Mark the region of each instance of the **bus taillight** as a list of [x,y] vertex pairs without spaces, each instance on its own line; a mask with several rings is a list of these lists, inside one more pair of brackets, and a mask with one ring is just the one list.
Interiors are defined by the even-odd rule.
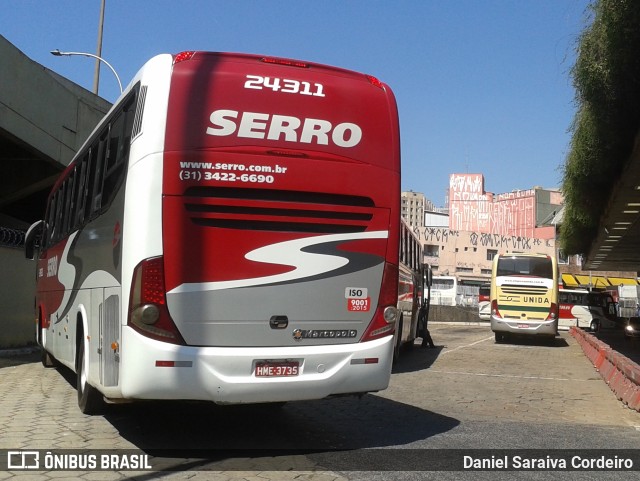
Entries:
[[549,315],[548,315],[546,320],[549,321],[555,321],[558,316],[558,305],[555,303],[551,303]]
[[158,340],[175,344],[184,344],[184,341],[168,312],[166,304],[164,277],[164,267],[163,256],[143,260],[136,268],[134,272],[130,298],[128,324],[143,335]]
[[383,84],[380,80],[373,76],[369,75],[365,75],[369,82],[373,85],[379,88],[384,89],[384,85]]
[[189,60],[194,57],[195,51],[183,51],[174,56],[174,60],[173,61],[174,65],[183,61]]
[[360,342],[369,341],[393,334],[398,318],[397,302],[398,300],[398,267],[386,262],[383,276],[378,305],[375,313]]
[[496,317],[502,317],[498,309],[498,307],[497,300],[493,299],[491,303],[491,314]]
[[272,57],[264,57],[259,60],[264,63],[273,64],[287,66],[301,68],[309,68],[309,64],[305,62],[298,61],[289,59]]

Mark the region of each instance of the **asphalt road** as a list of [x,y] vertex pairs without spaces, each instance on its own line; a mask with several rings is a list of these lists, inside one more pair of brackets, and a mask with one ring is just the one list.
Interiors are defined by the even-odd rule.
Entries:
[[[430,325],[437,348],[406,350],[395,367],[388,390],[358,398],[349,397],[288,404],[278,409],[254,407],[224,407],[192,403],[146,403],[112,406],[104,416],[84,417],[77,408],[73,376],[67,370],[43,369],[36,356],[0,358],[0,449],[142,449],[163,466],[191,471],[136,473],[129,472],[69,473],[69,479],[222,479],[327,481],[340,480],[495,479],[638,479],[638,472],[589,471],[446,471],[461,461],[463,455],[510,456],[524,453],[554,459],[569,450],[580,456],[632,456],[640,468],[640,414],[621,405],[569,335],[564,332],[552,345],[524,340],[496,345],[488,326]],[[28,479],[65,479],[61,472],[0,472],[0,480],[16,477]]]

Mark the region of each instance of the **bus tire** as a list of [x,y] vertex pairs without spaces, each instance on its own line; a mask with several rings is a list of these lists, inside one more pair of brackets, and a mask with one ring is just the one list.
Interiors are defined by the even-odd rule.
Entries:
[[105,404],[102,396],[100,392],[88,383],[88,364],[84,361],[86,360],[83,337],[81,332],[79,337],[77,363],[77,391],[78,405],[82,413],[87,415],[98,414],[104,410]]
[[590,331],[595,333],[599,331],[600,324],[599,323],[597,320],[592,320],[590,324]]

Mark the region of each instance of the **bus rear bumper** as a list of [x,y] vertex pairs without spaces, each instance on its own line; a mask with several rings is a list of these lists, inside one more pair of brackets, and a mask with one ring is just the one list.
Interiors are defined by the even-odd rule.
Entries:
[[557,336],[557,323],[553,321],[544,322],[534,321],[524,321],[499,318],[492,315],[491,318],[491,328],[493,332],[535,336]]
[[[364,393],[387,389],[391,370],[393,343],[393,336],[363,343],[317,346],[231,348],[179,346],[156,341],[147,338],[129,328],[123,327],[123,345],[127,349],[123,353],[120,374],[122,396],[127,399],[164,400],[191,400],[210,401],[220,404],[260,403],[320,399],[334,395]],[[298,366],[297,373],[284,376],[256,377],[256,363],[261,361],[280,362],[290,362],[289,366]]]

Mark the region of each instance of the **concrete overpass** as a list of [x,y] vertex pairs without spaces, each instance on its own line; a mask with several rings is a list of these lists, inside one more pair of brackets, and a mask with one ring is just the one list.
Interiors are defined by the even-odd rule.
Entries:
[[43,217],[46,197],[53,183],[100,119],[104,116],[110,107],[110,103],[31,60],[0,35],[0,57],[2,64],[0,75],[0,225],[4,227],[24,227]]
[[599,222],[598,234],[585,258],[584,269],[599,271],[640,271],[640,130],[635,139],[634,147],[625,168],[615,184],[603,215]]
[[24,232],[33,221],[43,218],[46,198],[56,178],[110,107],[110,103],[31,60],[0,34],[0,179],[0,274],[0,340],[0,348],[24,345],[33,340],[33,304],[35,264],[24,259],[23,248]]

